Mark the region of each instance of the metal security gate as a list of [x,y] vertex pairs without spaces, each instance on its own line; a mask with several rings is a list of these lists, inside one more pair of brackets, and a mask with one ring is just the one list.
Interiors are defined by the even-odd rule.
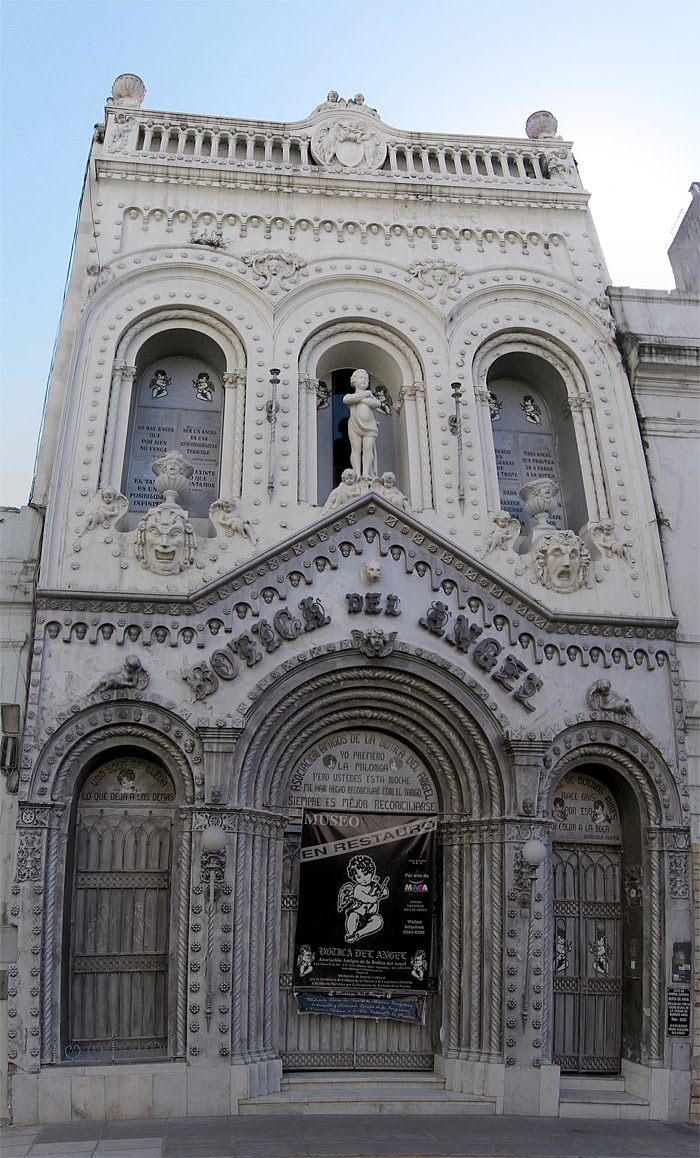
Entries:
[[[167,1010],[167,972],[170,908],[171,813],[136,802],[140,794],[152,799],[153,791],[138,792],[138,786],[151,788],[145,761],[120,761],[122,781],[113,793],[101,778],[99,792],[94,786],[95,773],[89,780],[80,803],[74,842],[74,876],[70,938],[69,1022],[65,1057],[70,1060],[110,1061],[167,1054],[168,1037]],[[127,807],[99,807],[94,798],[126,797]]]
[[553,845],[554,931],[553,966],[554,1014],[554,1040],[553,1061],[568,1073],[617,1073],[620,1068],[621,1004],[622,994],[621,909],[621,851],[616,846],[572,843]]
[[285,838],[281,924],[280,1025],[280,1053],[286,1070],[393,1070],[432,1071],[434,1067],[434,1028],[438,1007],[438,994],[434,985],[429,985],[424,1025],[410,1024],[384,1019],[377,1020],[313,1014],[299,1015],[292,988],[293,955],[298,899],[300,830],[291,826]]

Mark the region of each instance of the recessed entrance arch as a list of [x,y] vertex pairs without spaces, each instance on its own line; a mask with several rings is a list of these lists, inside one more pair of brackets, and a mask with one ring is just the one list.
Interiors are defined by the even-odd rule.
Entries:
[[[295,773],[306,752],[325,738],[348,728],[388,736],[413,752],[426,768],[435,790],[438,821],[439,911],[438,936],[440,948],[433,1037],[429,1049],[445,1058],[501,1058],[502,1047],[504,905],[503,774],[495,755],[498,725],[487,709],[455,675],[441,667],[439,674],[429,658],[406,651],[369,666],[352,654],[341,657],[334,651],[288,672],[272,686],[262,684],[248,719],[247,737],[241,746],[241,774],[231,781],[231,799],[247,809],[269,807],[286,814],[285,828],[292,828],[292,809],[300,816],[300,804],[288,805]],[[286,1051],[286,1030],[279,1016],[280,977],[289,986],[291,929],[294,900],[295,846],[290,839],[284,852],[285,900],[282,896],[282,848],[276,847],[277,866],[270,866],[269,879],[277,884],[273,915],[269,890],[255,901],[268,915],[265,934],[246,946],[246,959],[232,962],[243,971],[249,985],[266,985],[261,1006],[274,1006],[276,1015],[269,1023],[269,1041],[275,1057]],[[286,957],[280,960],[281,918],[285,925]],[[338,1065],[330,1057],[336,1051],[324,1045],[328,1066]],[[255,1043],[248,1033],[244,1050],[251,1053]]]

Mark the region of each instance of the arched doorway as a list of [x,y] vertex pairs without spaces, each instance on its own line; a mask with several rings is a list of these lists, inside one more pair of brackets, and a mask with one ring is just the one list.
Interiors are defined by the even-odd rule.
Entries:
[[623,980],[623,894],[622,829],[617,802],[609,788],[595,775],[583,767],[564,776],[555,790],[551,811],[553,823],[552,874],[554,931],[552,972],[553,986],[553,1060],[566,1073],[618,1073],[620,1068]]
[[168,1055],[170,1014],[168,957],[170,952],[172,839],[175,792],[170,776],[155,762],[127,754],[97,765],[86,777],[81,790],[72,827],[69,906],[71,915],[66,932],[66,1016],[64,1030],[64,1056],[66,1060],[97,1061]]
[[[437,835],[437,794],[430,771],[415,751],[395,736],[357,724],[320,737],[297,761],[290,777],[287,804],[289,816],[284,843],[281,925],[280,1018],[280,1054],[287,1070],[433,1070],[439,1024],[440,996],[439,894],[435,864],[435,842],[428,831],[415,841],[412,830],[422,827]],[[376,873],[375,904],[356,904],[352,897],[353,859],[368,876]],[[302,848],[302,818],[326,832],[340,837],[328,856],[329,845]],[[322,860],[299,871],[304,855],[323,851]],[[325,952],[325,968],[334,981],[306,977],[320,967]],[[325,907],[318,895],[318,880],[330,879]],[[304,937],[297,927],[298,921],[318,934]],[[313,885],[308,869],[317,868]]]

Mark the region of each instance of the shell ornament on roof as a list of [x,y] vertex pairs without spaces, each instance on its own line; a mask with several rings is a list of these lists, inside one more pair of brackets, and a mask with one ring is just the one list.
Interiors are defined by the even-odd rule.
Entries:
[[135,74],[125,73],[117,77],[113,84],[111,98],[108,103],[124,108],[136,108],[141,106],[146,94],[146,89],[142,79]]

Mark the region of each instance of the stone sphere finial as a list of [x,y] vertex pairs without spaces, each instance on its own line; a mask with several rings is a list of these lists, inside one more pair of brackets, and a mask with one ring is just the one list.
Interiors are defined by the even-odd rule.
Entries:
[[558,126],[558,122],[552,113],[547,110],[538,110],[529,116],[526,122],[526,134],[529,139],[552,138],[556,137]]
[[141,107],[146,94],[146,88],[140,77],[131,73],[124,73],[117,77],[112,85],[111,103],[120,107],[131,108]]

